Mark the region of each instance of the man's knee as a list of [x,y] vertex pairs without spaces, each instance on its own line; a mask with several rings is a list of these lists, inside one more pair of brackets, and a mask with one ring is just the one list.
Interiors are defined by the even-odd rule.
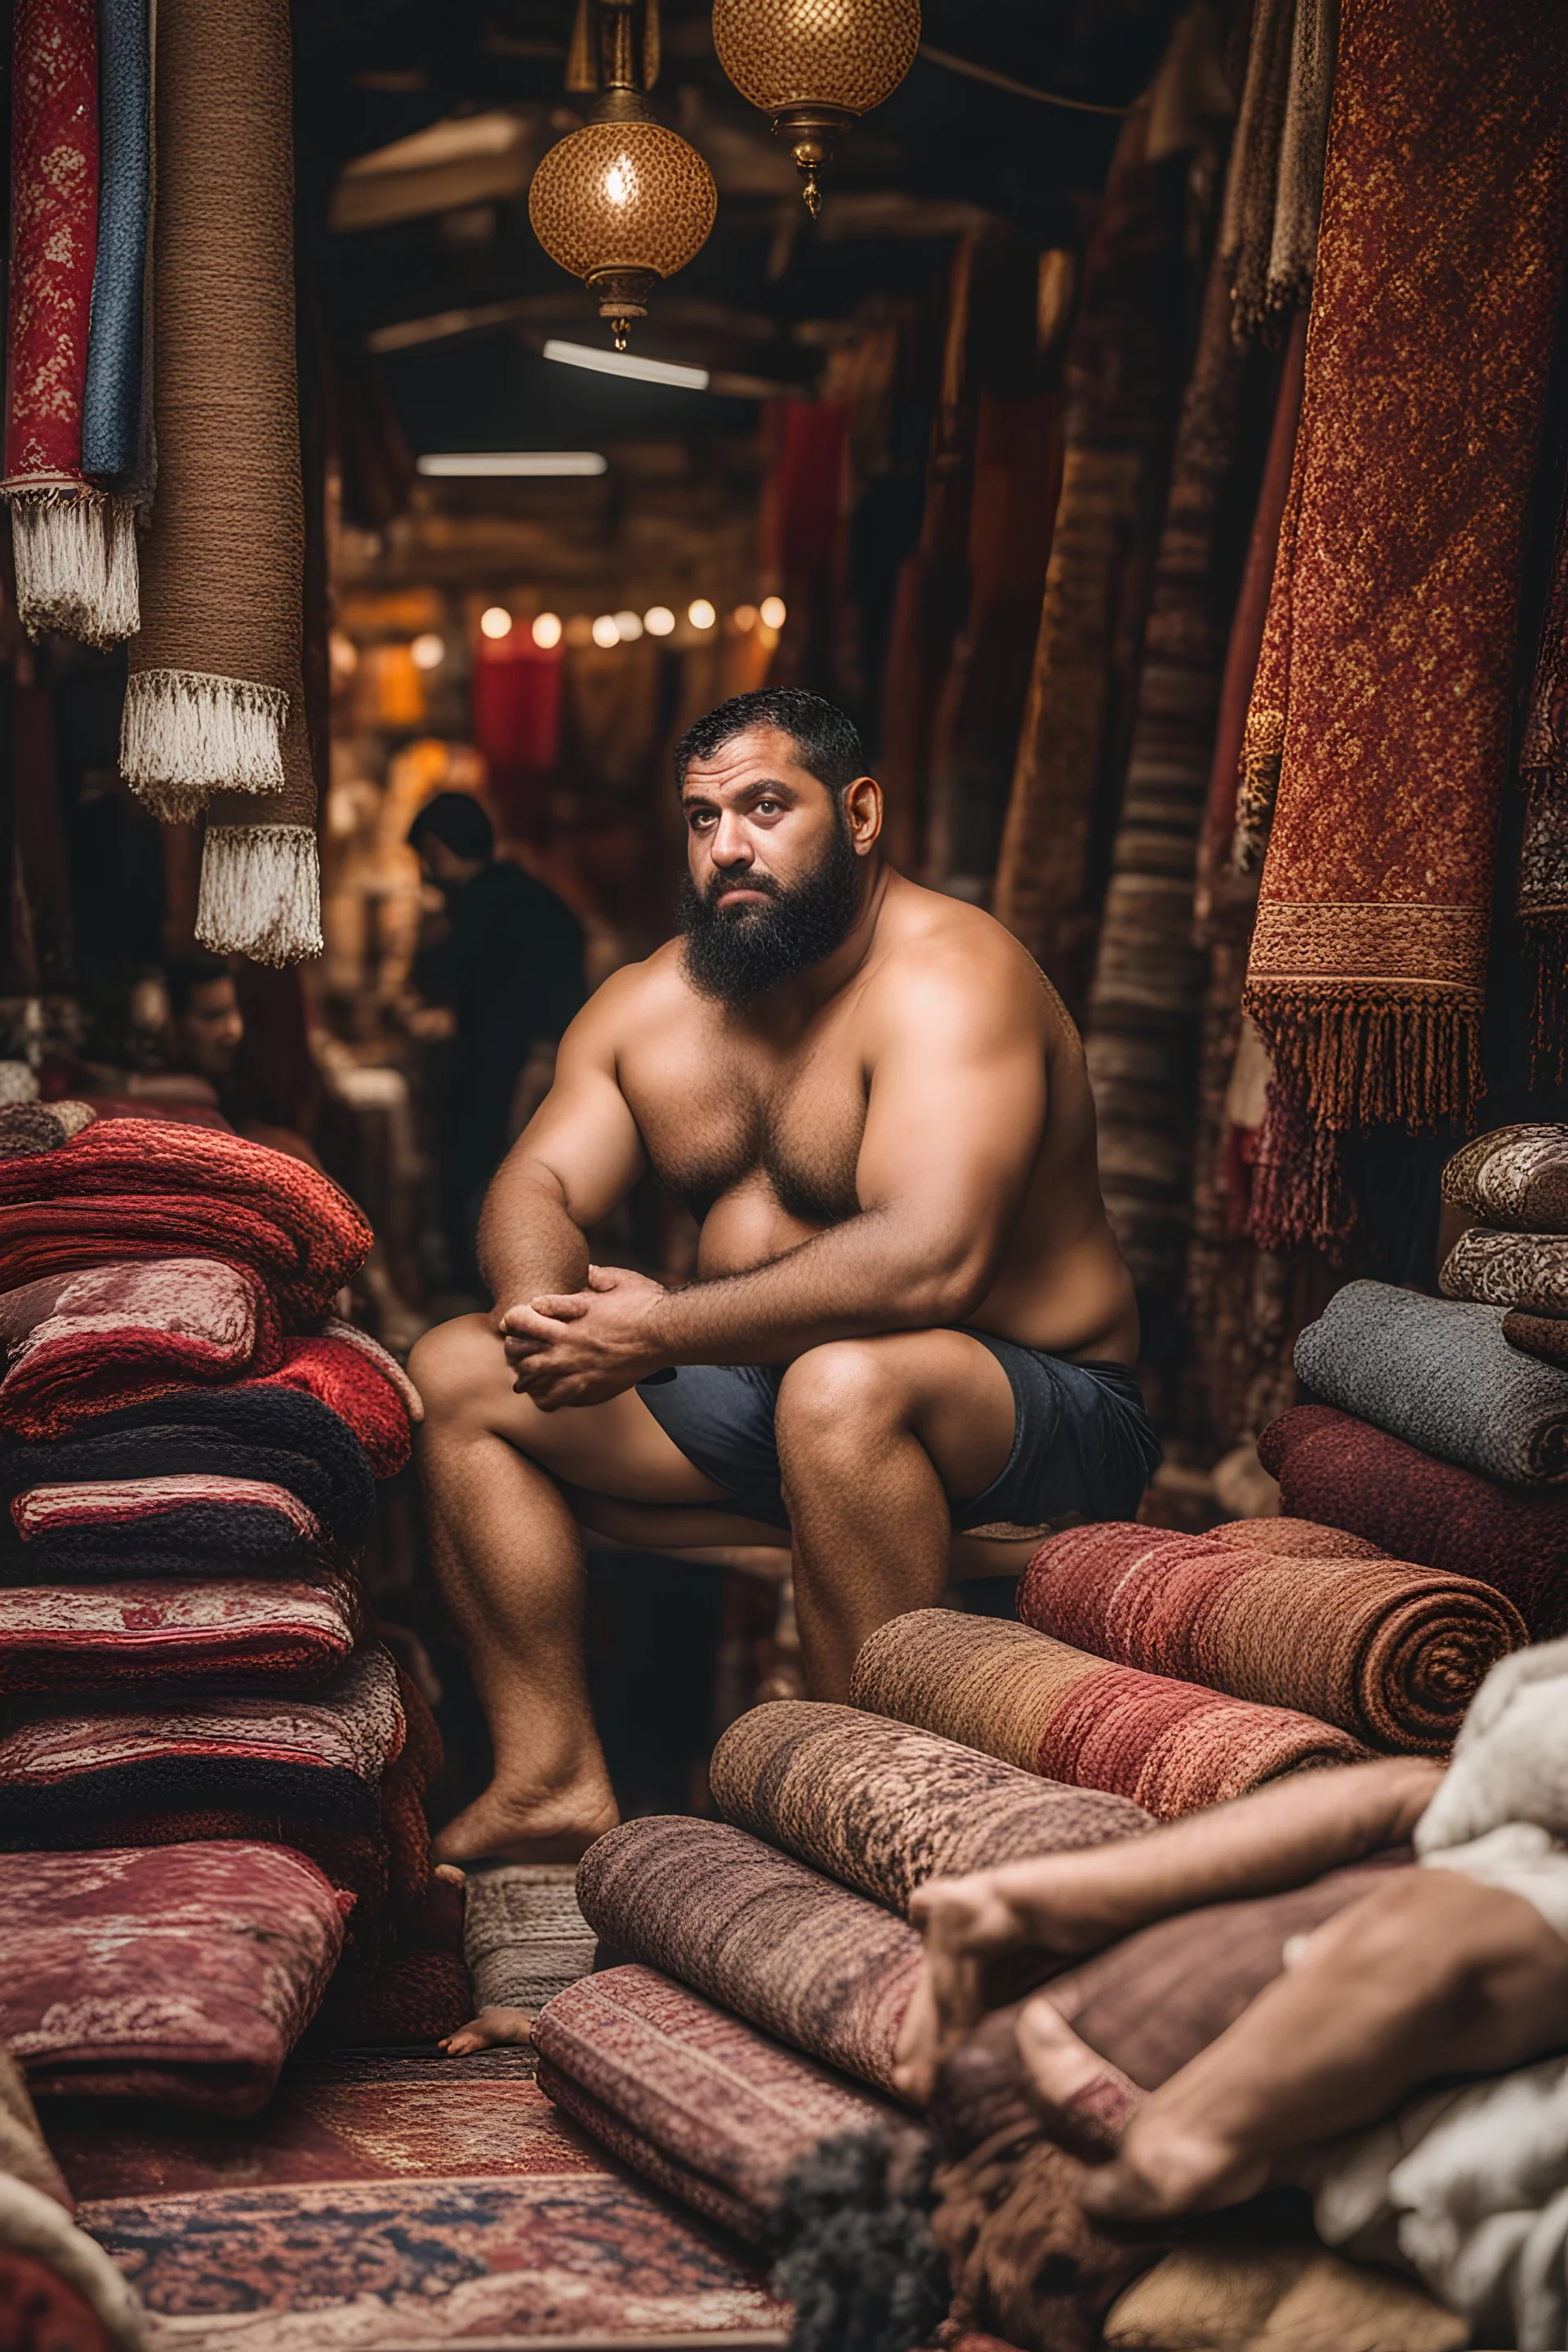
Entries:
[[899,1424],[907,1406],[887,1349],[879,1341],[854,1339],[825,1344],[798,1357],[784,1373],[776,1402],[775,1426],[782,1453],[812,1453],[851,1448],[868,1436]]
[[487,1316],[470,1313],[433,1328],[418,1339],[408,1359],[408,1372],[425,1405],[426,1426],[446,1427],[483,1414],[493,1406],[506,1365],[500,1339]]

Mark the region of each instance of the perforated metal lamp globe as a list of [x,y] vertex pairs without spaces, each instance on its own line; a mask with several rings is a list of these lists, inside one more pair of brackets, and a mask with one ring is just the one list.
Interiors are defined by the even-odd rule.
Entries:
[[889,97],[907,73],[920,47],[920,0],[714,0],[712,24],[715,48],[724,70],[741,94],[772,119],[773,132],[788,143],[804,180],[805,199],[814,219],[821,209],[819,173],[832,160],[840,134],[854,120]]
[[600,316],[611,320],[616,350],[625,351],[629,320],[645,315],[652,285],[685,267],[700,249],[713,226],[717,203],[716,184],[704,160],[686,141],[652,120],[637,93],[612,89],[601,105],[605,115],[616,100],[616,113],[571,132],[546,153],[535,173],[529,196],[530,221],[547,254],[598,294]]

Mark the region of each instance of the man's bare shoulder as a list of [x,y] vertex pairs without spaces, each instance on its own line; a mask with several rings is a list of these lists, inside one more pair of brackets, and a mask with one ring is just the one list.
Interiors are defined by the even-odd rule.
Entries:
[[1077,1029],[1060,997],[1037,962],[1002,924],[984,909],[892,875],[879,919],[872,981],[879,1001],[923,1011],[940,998],[983,1017],[1022,1026],[1049,1046],[1061,1042],[1080,1052]]
[[597,1037],[613,1043],[631,1040],[677,1018],[689,1019],[699,1002],[684,972],[681,941],[672,939],[643,960],[620,966],[600,984],[577,1019]]

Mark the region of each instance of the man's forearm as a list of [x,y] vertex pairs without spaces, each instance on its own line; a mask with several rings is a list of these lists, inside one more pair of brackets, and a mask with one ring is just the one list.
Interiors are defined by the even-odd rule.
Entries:
[[780,1363],[832,1340],[961,1321],[984,1294],[985,1273],[978,1250],[922,1246],[900,1231],[892,1217],[872,1211],[812,1238],[752,1271],[695,1283],[665,1294],[653,1311],[651,1339],[668,1362]]
[[517,1169],[504,1161],[487,1194],[480,1223],[479,1250],[480,1266],[500,1313],[543,1294],[577,1292],[587,1281],[589,1256],[586,1240],[565,1209],[557,1186],[524,1162]]
[[1280,1780],[1231,1802],[1168,1825],[1148,1835],[1077,1854],[1003,1868],[996,1873],[995,1886],[1027,1930],[1047,1936],[1068,1880],[1075,1916],[1098,1925],[1105,1943],[1152,1922],[1199,1906],[1285,1891],[1408,1838],[1441,1778],[1441,1767],[1422,1759],[1392,1759],[1360,1767],[1325,1769]]

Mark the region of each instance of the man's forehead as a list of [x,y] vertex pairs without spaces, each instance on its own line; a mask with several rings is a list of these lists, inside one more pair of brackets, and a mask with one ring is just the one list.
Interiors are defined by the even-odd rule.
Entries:
[[691,758],[687,766],[683,789],[688,792],[717,793],[744,787],[758,780],[786,781],[807,778],[810,773],[801,764],[798,744],[786,731],[774,728],[751,728],[726,740],[706,759]]

